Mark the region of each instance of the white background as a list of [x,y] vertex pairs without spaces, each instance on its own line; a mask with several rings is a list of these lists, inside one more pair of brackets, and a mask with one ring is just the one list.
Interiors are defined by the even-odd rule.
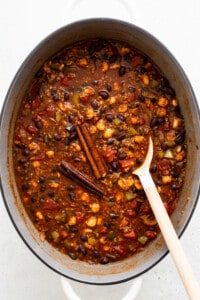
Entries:
[[[88,17],[114,17],[129,21],[147,30],[159,39],[172,52],[184,69],[192,85],[197,98],[200,99],[200,38],[199,34],[200,22],[200,0],[170,0],[166,1],[158,0],[120,0],[98,0],[81,0],[39,0],[0,0],[0,110],[10,84],[16,72],[23,61],[33,48],[45,37],[53,31],[73,20]],[[26,247],[16,232],[5,209],[2,199],[0,195],[0,300],[34,300],[38,299],[49,300],[57,299],[61,300],[68,299],[63,292],[60,281],[60,276],[42,264]],[[142,287],[137,299],[142,300],[184,300],[188,299],[169,254],[162,262],[142,276]],[[198,280],[200,281],[200,232],[199,211],[200,205],[198,204],[191,221],[181,240],[182,244]],[[72,283],[81,300],[100,299],[120,299],[110,293],[106,297],[101,287],[92,288],[88,286]],[[115,292],[127,289],[133,282],[114,287]]]

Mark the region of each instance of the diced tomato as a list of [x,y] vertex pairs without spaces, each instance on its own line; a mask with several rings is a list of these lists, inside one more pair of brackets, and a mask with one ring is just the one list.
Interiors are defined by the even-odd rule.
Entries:
[[85,215],[83,212],[77,211],[76,210],[75,214],[77,221],[82,221],[84,219],[84,215]]
[[141,56],[137,55],[138,56],[134,56],[133,59],[132,63],[132,67],[134,67],[138,66],[141,62]]
[[60,237],[63,239],[67,238],[68,237],[68,233],[65,231],[63,230],[58,233],[60,233]]
[[119,160],[119,164],[120,168],[124,171],[128,171],[129,169],[135,165],[135,163],[136,159],[134,158],[127,158],[129,159]]
[[40,98],[41,97],[37,96],[33,99],[35,100],[32,100],[31,105],[32,109],[37,108],[40,106]]
[[114,161],[116,157],[116,151],[110,147],[108,147],[102,154],[106,161],[106,162],[110,163]]
[[151,239],[155,239],[153,238],[157,237],[157,232],[153,231],[149,231],[151,230],[145,232],[145,236]]
[[47,198],[44,202],[42,208],[45,210],[56,210],[58,207],[59,206],[57,202],[56,202],[52,199],[51,198]]
[[124,237],[132,239],[136,239],[137,237],[137,235],[134,229],[131,229],[131,230],[123,234],[124,236]]
[[105,234],[109,232],[109,229],[107,227],[103,226],[102,226],[99,231],[101,232],[99,233]]
[[30,161],[41,161],[45,159],[45,155],[43,154],[39,154],[41,155],[37,155],[30,157]]
[[35,126],[31,125],[29,125],[26,127],[26,131],[30,133],[30,134],[34,134],[38,132],[38,130]]
[[162,175],[169,175],[170,173],[171,165],[171,161],[168,159],[164,159],[157,161],[158,174],[159,172]]
[[125,249],[124,246],[119,244],[120,245],[116,245],[112,248],[120,255],[123,255],[125,253]]
[[62,78],[61,83],[62,85],[67,86],[69,85],[69,81],[75,77],[75,74],[69,73],[71,74],[69,74]]

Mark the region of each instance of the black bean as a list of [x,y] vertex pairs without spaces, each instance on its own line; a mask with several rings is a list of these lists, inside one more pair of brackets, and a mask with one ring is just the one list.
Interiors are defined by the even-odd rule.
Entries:
[[69,191],[68,195],[70,200],[73,201],[74,201],[75,197],[75,193],[73,191]]
[[139,73],[141,74],[145,74],[147,70],[146,69],[144,66],[140,66],[139,69]]
[[163,117],[158,117],[157,120],[158,124],[161,125],[165,123],[165,118]]
[[56,141],[60,141],[62,137],[61,137],[59,133],[55,132],[54,134],[54,138]]
[[25,149],[23,152],[24,157],[25,156],[29,156],[30,152],[28,149]]
[[119,76],[123,76],[124,75],[126,71],[126,67],[124,66],[120,66],[119,71],[118,72]]
[[111,64],[115,62],[116,62],[118,56],[115,54],[111,54],[113,55],[109,56],[108,61],[109,59],[109,63],[111,63]]
[[76,125],[74,123],[70,128],[70,130],[68,131],[72,132],[76,132]]
[[112,86],[109,82],[108,84],[107,82],[106,87],[109,93],[110,92],[112,91]]
[[114,119],[114,115],[111,113],[109,113],[105,115],[106,120],[108,121],[112,121]]
[[76,139],[77,135],[77,132],[72,132],[68,137],[69,141],[71,141],[75,139]]
[[182,144],[184,142],[185,138],[185,131],[184,130],[182,131],[176,136],[175,141],[176,144]]
[[178,178],[179,176],[179,172],[174,168],[173,168],[170,173],[174,178]]
[[107,91],[103,90],[102,90],[98,92],[99,96],[101,96],[103,100],[107,100],[109,97],[109,93]]
[[130,52],[125,54],[124,55],[123,57],[125,61],[131,62],[131,58],[132,60],[131,56]]
[[103,105],[100,109],[100,114],[101,114],[105,113],[106,109]]
[[121,113],[117,115],[117,118],[121,120],[121,121],[125,121],[126,119],[126,117],[122,114]]
[[179,189],[181,187],[179,185],[174,183],[173,185],[172,183],[172,189],[175,190]]
[[75,226],[70,226],[69,230],[70,230],[71,233],[75,233],[78,232],[78,228]]
[[108,200],[110,201],[108,202],[115,202],[115,197],[113,196],[109,196]]
[[64,139],[64,144],[67,145],[69,145],[70,144],[70,140],[67,138]]
[[111,224],[107,221],[104,221],[103,224],[103,226],[109,229],[111,228]]
[[59,101],[59,99],[58,95],[54,94],[52,97],[52,98],[55,102]]
[[45,177],[44,176],[40,176],[38,180],[39,183],[44,183],[45,181]]
[[119,141],[123,140],[126,136],[126,133],[124,132],[120,132],[117,136],[117,140]]
[[105,264],[109,263],[109,260],[107,256],[105,257],[104,257],[100,260],[100,264]]
[[140,102],[144,102],[145,101],[145,97],[141,94],[139,94],[137,98]]
[[70,123],[74,120],[75,116],[72,114],[71,113],[68,117],[68,119]]
[[81,243],[78,247],[78,251],[82,253],[84,255],[88,254],[87,253],[87,250],[85,246],[82,244]]
[[116,219],[119,218],[119,215],[115,214],[117,213],[112,213],[112,211],[109,215],[112,219]]
[[150,171],[151,173],[155,173],[157,169],[157,166],[155,164],[150,167]]
[[43,128],[43,125],[41,121],[36,121],[34,122],[36,127],[36,128],[41,129]]
[[158,121],[157,117],[153,117],[150,122],[150,127],[152,128],[158,125]]
[[69,184],[67,187],[67,190],[70,191],[74,191],[75,190],[75,186],[73,184]]
[[175,97],[176,95],[175,91],[170,87],[166,87],[163,89],[166,94],[172,97]]
[[91,102],[91,105],[94,110],[96,110],[98,107],[98,101],[95,99],[94,98]]
[[25,185],[24,183],[21,187],[24,192],[28,191],[30,188],[30,186],[27,182]]
[[21,160],[20,158],[18,162],[21,164],[25,164],[27,162],[27,158],[21,158]]
[[33,195],[32,197],[31,195],[31,201],[32,203],[36,202],[37,198],[37,197]]
[[98,86],[98,80],[95,80],[91,83],[96,86],[97,84]]
[[141,165],[143,162],[143,158],[137,158],[136,160],[136,164],[139,165]]
[[121,160],[125,159],[127,156],[127,154],[123,152],[118,154],[118,159]]
[[46,189],[46,185],[44,184],[43,183],[40,187],[40,192],[44,192]]
[[166,143],[163,141],[162,143],[161,141],[161,146],[162,150],[166,151],[168,147]]
[[19,143],[20,144],[16,144],[16,147],[20,149],[25,149],[27,147],[23,144]]
[[119,167],[117,162],[115,161],[114,161],[110,163],[110,165],[113,171],[117,171]]
[[88,241],[88,238],[86,234],[82,233],[80,236],[81,241],[86,242]]
[[100,257],[100,253],[96,250],[95,251],[94,249],[93,254],[95,258],[99,258]]
[[107,143],[107,145],[110,145],[114,143],[115,142],[115,138],[108,138]]
[[69,97],[70,95],[68,91],[65,91],[64,94],[64,99],[65,101],[69,100]]
[[49,191],[48,194],[49,197],[52,198],[55,196],[55,192],[53,191]]

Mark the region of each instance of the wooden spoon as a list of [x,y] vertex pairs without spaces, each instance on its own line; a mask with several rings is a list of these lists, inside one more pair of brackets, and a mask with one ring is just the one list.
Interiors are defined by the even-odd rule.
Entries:
[[150,174],[149,170],[153,155],[153,146],[152,139],[150,136],[149,142],[149,146],[147,154],[144,163],[137,169],[133,171],[133,174],[137,175],[139,178],[146,194],[154,214],[166,243],[176,266],[183,283],[190,299],[195,300],[200,300],[200,288],[185,254],[171,221],[161,199],[154,182]]

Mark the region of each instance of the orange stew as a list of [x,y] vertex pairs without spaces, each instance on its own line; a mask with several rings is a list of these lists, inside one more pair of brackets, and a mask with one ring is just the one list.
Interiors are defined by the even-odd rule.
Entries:
[[89,263],[105,264],[124,259],[142,250],[153,239],[157,237],[159,229],[138,177],[132,174],[133,170],[141,165],[147,152],[149,136],[151,135],[154,143],[154,156],[151,166],[151,173],[167,211],[170,215],[175,208],[185,176],[186,150],[184,121],[175,92],[160,70],[149,58],[129,46],[118,41],[100,39],[82,41],[63,50],[47,61],[36,74],[22,100],[14,128],[13,151],[13,159],[16,181],[21,199],[28,214],[38,230],[42,241],[47,241],[53,246],[73,259],[83,260]]

